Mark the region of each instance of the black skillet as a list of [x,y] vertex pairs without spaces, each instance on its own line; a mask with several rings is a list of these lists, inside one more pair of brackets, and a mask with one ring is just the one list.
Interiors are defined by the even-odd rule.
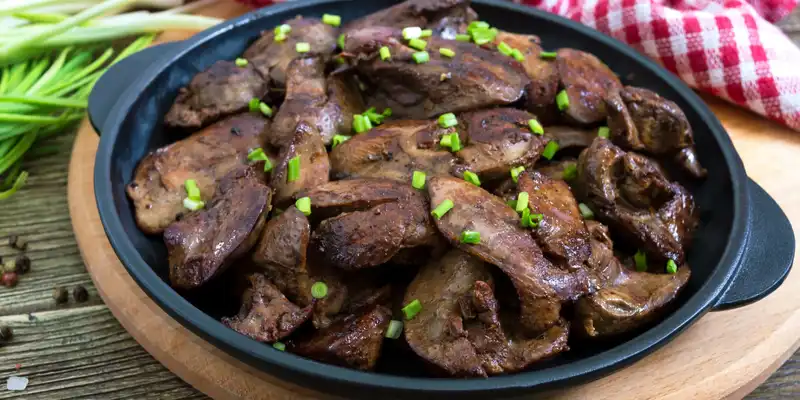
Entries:
[[[546,49],[569,47],[590,51],[608,64],[628,84],[646,87],[677,103],[685,112],[693,128],[701,163],[708,168],[708,178],[700,183],[687,182],[699,205],[702,221],[688,258],[693,274],[674,311],[649,328],[615,342],[579,347],[533,371],[484,379],[446,379],[425,377],[419,365],[393,363],[389,354],[377,373],[367,373],[324,364],[273,349],[236,333],[218,322],[221,311],[208,301],[186,300],[167,285],[167,256],[161,238],[146,236],[137,228],[125,188],[137,164],[147,152],[178,139],[163,132],[162,120],[180,87],[217,60],[237,58],[262,30],[269,29],[296,15],[319,16],[327,12],[352,20],[398,2],[387,0],[312,0],[286,3],[258,10],[210,29],[185,41],[159,45],[134,55],[112,68],[97,84],[90,97],[89,115],[96,130],[102,134],[96,158],[95,187],[97,204],[107,235],[119,258],[140,286],[168,313],[186,327],[237,358],[270,373],[326,392],[334,392],[349,397],[424,397],[438,395],[454,395],[480,398],[530,394],[531,390],[556,387],[597,378],[632,363],[665,344],[708,311],[722,310],[753,302],[774,291],[789,273],[796,243],[789,221],[774,200],[749,178],[725,130],[703,101],[677,78],[631,48],[592,29],[554,15],[505,1],[475,0],[473,6],[483,20],[508,31],[540,35]],[[390,354],[399,346],[390,343]]]

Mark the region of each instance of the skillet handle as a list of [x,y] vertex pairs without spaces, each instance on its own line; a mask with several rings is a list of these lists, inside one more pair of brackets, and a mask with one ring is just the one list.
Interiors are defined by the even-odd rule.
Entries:
[[795,237],[790,222],[777,203],[754,181],[748,178],[748,188],[750,199],[750,215],[747,228],[748,237],[739,268],[730,285],[717,302],[712,310],[721,310],[739,307],[761,299],[776,290],[784,280],[791,269],[795,250]]
[[99,135],[108,115],[120,97],[132,83],[136,81],[140,73],[155,61],[166,54],[175,52],[181,47],[182,41],[164,43],[141,50],[125,58],[111,67],[95,84],[89,96],[88,113],[89,119],[94,129]]

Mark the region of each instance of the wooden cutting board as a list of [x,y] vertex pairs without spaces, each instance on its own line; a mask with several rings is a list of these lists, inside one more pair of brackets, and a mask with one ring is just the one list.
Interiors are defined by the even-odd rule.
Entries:
[[[591,383],[544,394],[546,398],[567,399],[679,399],[741,398],[760,384],[796,351],[800,342],[800,269],[795,268],[778,290],[760,301],[740,309],[709,313],[669,344],[629,367]],[[105,235],[95,203],[93,187],[94,158],[99,139],[87,121],[82,124],[73,149],[68,186],[69,207],[75,234],[82,256],[100,294],[117,319],[142,346],[169,369],[196,388],[217,399],[314,399],[331,397],[314,390],[316,382],[306,382],[301,386],[282,381],[248,366],[226,354],[192,333],[170,317],[139,288],[118,260]],[[705,98],[730,134],[750,176],[769,192],[782,207],[795,227],[800,226],[800,183],[796,171],[800,170],[800,134],[779,126],[753,114],[710,98]],[[229,18],[247,11],[243,6],[230,2],[223,2],[203,10],[202,14]],[[161,36],[160,41],[180,40],[190,36],[189,32],[168,32]]]

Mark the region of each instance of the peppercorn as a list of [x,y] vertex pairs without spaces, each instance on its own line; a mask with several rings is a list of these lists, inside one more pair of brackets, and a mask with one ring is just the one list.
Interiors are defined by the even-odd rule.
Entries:
[[30,271],[31,263],[30,258],[23,254],[19,254],[15,260],[16,268],[16,272],[19,274],[24,274]]
[[16,286],[18,281],[18,277],[17,273],[13,272],[4,272],[1,279],[4,286],[11,288],[12,287]]
[[81,285],[77,285],[79,286],[74,287],[72,293],[73,297],[75,301],[81,303],[87,301],[89,296],[88,291]]
[[7,326],[0,326],[0,343],[7,342],[11,340],[13,336],[13,332],[11,328]]
[[54,288],[52,296],[56,303],[57,304],[62,304],[67,302],[68,300],[69,295],[68,291],[64,288],[60,286],[58,286]]

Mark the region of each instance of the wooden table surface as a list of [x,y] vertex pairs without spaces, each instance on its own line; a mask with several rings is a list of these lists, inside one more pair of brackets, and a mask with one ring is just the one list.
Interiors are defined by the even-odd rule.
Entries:
[[[5,238],[11,234],[17,234],[29,240],[28,255],[32,262],[31,272],[23,276],[18,286],[12,289],[0,287],[0,324],[13,326],[15,337],[11,343],[0,347],[0,399],[14,398],[35,399],[87,398],[118,399],[206,399],[205,395],[192,388],[161,365],[142,349],[120,325],[99,298],[83,265],[72,231],[66,198],[67,170],[74,134],[70,133],[53,140],[60,151],[56,154],[28,161],[24,168],[31,173],[28,185],[10,200],[0,202],[0,258],[12,257],[18,253],[7,245]],[[749,395],[747,399],[777,399],[800,398],[800,350],[762,385]],[[53,288],[59,285],[70,290],[77,285],[83,285],[90,294],[88,302],[77,303],[71,298],[67,304],[57,306],[52,297]],[[800,8],[778,25],[796,42],[800,44]],[[26,376],[31,380],[26,392],[5,391],[5,379],[11,375]]]

